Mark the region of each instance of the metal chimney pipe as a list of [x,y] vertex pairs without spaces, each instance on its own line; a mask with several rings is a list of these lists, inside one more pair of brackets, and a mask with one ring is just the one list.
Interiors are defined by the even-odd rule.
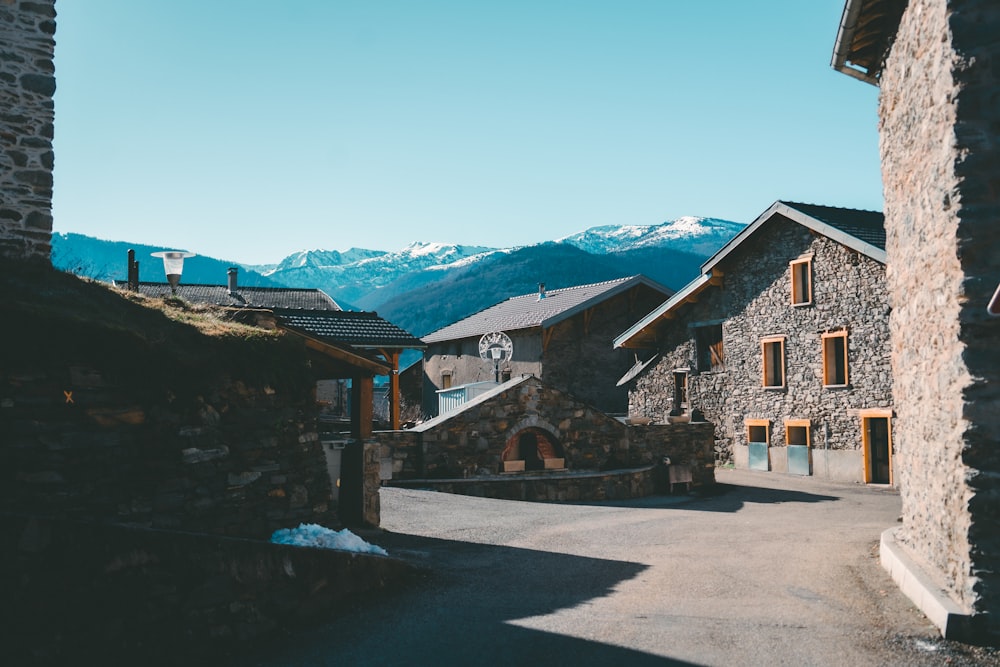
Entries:
[[538,299],[539,301],[546,298],[545,289],[545,283],[538,283]]
[[238,280],[238,267],[230,267],[227,272],[228,276],[228,289],[231,296],[237,292]]

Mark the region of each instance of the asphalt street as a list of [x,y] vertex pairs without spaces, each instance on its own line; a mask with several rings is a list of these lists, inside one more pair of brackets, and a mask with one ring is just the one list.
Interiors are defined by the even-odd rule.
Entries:
[[423,573],[403,588],[368,599],[324,622],[271,643],[236,661],[242,665],[939,665],[998,665],[997,652],[941,640],[936,630],[898,590],[878,564],[877,547],[880,531],[897,524],[900,496],[891,488],[827,483],[809,478],[719,469],[718,494],[659,496],[618,503],[531,503],[471,498],[428,491],[385,488],[381,491],[382,529],[363,536],[385,547],[391,556],[417,564]]

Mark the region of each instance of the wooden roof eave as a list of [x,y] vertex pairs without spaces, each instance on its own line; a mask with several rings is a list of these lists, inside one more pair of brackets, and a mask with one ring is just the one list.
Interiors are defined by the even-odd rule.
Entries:
[[702,291],[713,285],[719,285],[722,275],[719,271],[709,270],[678,291],[669,299],[615,339],[613,343],[613,348],[637,348],[648,347],[651,342],[655,343],[656,337],[655,333],[658,326],[662,321],[675,317],[677,310],[685,304],[695,302]]
[[282,331],[302,339],[306,347],[354,367],[360,370],[373,375],[390,375],[392,370],[391,366],[358,354],[350,350],[324,342],[294,329],[289,329],[281,327]]

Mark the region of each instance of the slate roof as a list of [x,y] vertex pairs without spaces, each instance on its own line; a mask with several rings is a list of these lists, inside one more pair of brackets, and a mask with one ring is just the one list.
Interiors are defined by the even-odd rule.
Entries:
[[770,220],[777,216],[793,221],[859,252],[882,264],[886,264],[884,217],[881,212],[791,202],[777,201],[740,232],[701,266],[702,273],[658,307],[616,338],[613,344],[615,348],[628,347],[642,341],[644,332],[661,318],[683,305],[713,284],[713,269]]
[[672,290],[642,275],[636,275],[615,280],[548,291],[542,300],[537,292],[508,299],[459,321],[446,326],[423,337],[423,341],[428,344],[443,341],[460,339],[477,336],[496,331],[512,331],[534,327],[547,328],[612,297],[639,285],[645,285],[668,296],[672,294]]
[[[248,287],[240,286],[234,294],[230,294],[228,287],[223,285],[181,284],[177,286],[176,296],[190,302],[232,307],[307,309],[316,310],[339,311],[340,307],[329,295],[318,289],[281,288],[277,287]],[[169,284],[156,282],[139,282],[139,294],[152,297],[163,297],[172,295]],[[128,286],[126,281],[115,281],[115,285],[122,288]]]
[[362,349],[422,349],[427,346],[419,339],[401,328],[382,318],[374,312],[335,311],[327,310],[272,309],[282,327],[296,330],[323,341],[336,344],[345,344]]
[[881,212],[788,202],[778,200],[742,230],[701,266],[702,272],[707,273],[751,236],[762,226],[778,215],[799,224],[885,264],[885,240],[884,217]]
[[868,243],[884,251],[886,244],[886,236],[883,212],[845,208],[790,202],[781,202],[789,207],[838,229],[845,233]]

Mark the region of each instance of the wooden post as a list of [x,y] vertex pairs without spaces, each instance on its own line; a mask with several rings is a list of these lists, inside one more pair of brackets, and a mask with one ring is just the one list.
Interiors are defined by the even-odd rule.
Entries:
[[372,433],[373,405],[374,396],[373,389],[373,377],[368,376],[364,377],[356,377],[352,379],[351,424],[351,434],[354,439],[363,440],[371,437]]
[[391,351],[386,357],[391,367],[391,371],[389,377],[389,397],[390,419],[390,429],[395,430],[400,430],[400,401],[399,356],[399,351]]

